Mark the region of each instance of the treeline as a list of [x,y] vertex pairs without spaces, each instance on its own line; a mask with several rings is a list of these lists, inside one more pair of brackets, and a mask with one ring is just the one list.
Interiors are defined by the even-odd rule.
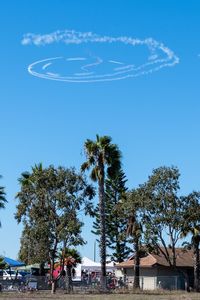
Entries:
[[[53,276],[55,263],[59,256],[63,267],[69,257],[75,256],[79,262],[81,258],[73,248],[86,243],[81,234],[83,223],[80,219],[80,211],[94,218],[93,232],[99,236],[99,241],[101,268],[101,289],[106,290],[106,261],[107,249],[110,248],[112,258],[115,262],[120,262],[127,258],[131,251],[134,251],[134,270],[135,274],[134,281],[134,287],[139,288],[139,280],[140,258],[147,251],[154,251],[161,252],[170,266],[176,269],[176,247],[188,236],[190,241],[186,244],[194,252],[194,287],[197,292],[200,288],[200,269],[199,254],[200,232],[200,192],[193,191],[188,195],[181,196],[179,182],[180,174],[178,168],[173,166],[169,167],[164,166],[153,170],[147,181],[134,189],[128,190],[126,185],[127,180],[121,164],[121,153],[117,145],[112,143],[112,139],[106,135],[101,137],[97,135],[95,140],[86,140],[84,147],[86,159],[78,172],[73,168],[58,167],[50,166],[45,168],[40,164],[33,166],[31,171],[22,173],[19,179],[20,189],[16,196],[18,202],[15,217],[18,223],[23,223],[19,258],[26,263],[40,263],[42,273],[42,268],[47,260],[50,264],[51,272],[52,292],[55,292],[56,280]],[[70,260],[66,278],[66,288],[70,291],[71,268],[72,264]],[[6,201],[4,188],[0,187],[0,206],[4,207]],[[98,195],[98,206],[94,206],[94,194]],[[87,177],[97,184],[97,189],[92,185]],[[77,264],[74,258],[73,265]]]

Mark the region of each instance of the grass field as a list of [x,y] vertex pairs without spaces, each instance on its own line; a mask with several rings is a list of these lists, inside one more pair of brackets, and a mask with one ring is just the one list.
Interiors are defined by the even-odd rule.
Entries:
[[86,294],[82,295],[66,295],[58,293],[54,295],[51,295],[50,292],[44,292],[22,293],[13,293],[15,292],[5,293],[4,292],[0,294],[0,299],[13,299],[11,300],[18,299],[29,300],[34,299],[38,300],[47,299],[70,300],[200,300],[200,294],[192,293],[169,293],[159,295],[157,294],[115,294],[109,295],[105,294],[99,295],[90,295]]

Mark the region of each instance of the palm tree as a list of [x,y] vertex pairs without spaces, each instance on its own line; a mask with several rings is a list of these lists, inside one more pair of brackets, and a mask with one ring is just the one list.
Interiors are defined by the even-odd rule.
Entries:
[[[5,208],[5,204],[7,201],[5,197],[6,194],[5,193],[4,187],[1,187],[0,185],[0,209],[3,208]],[[3,177],[1,176],[0,176],[1,179]],[[1,227],[1,223],[0,221],[0,225]]]
[[184,211],[182,225],[182,237],[185,237],[189,235],[191,236],[190,248],[191,247],[193,251],[194,267],[194,288],[196,292],[200,292],[200,257],[199,253],[200,239],[200,192],[196,192],[194,191],[187,196],[185,197],[181,197],[181,198],[184,203]]
[[73,280],[72,282],[73,275],[73,271],[76,266],[81,263],[81,258],[80,254],[76,249],[72,248],[64,248],[60,254],[61,261],[60,262],[61,270],[64,270],[64,266],[66,266],[65,283],[65,288],[67,293],[70,293],[72,290],[73,292]]
[[128,218],[126,234],[131,237],[133,245],[134,257],[134,282],[133,284],[134,288],[140,288],[140,260],[141,256],[145,254],[145,250],[142,246],[141,242],[143,233],[143,223],[141,217],[141,212],[143,204],[143,200],[142,196],[143,192],[142,187],[138,187],[140,188],[134,189],[126,193],[126,198],[123,200],[126,200],[122,203],[122,207],[124,210],[124,212]]
[[121,166],[121,162],[120,161],[121,157],[121,153],[119,150],[117,145],[111,143],[112,139],[108,136],[104,136],[100,137],[97,135],[95,141],[87,139],[84,145],[85,152],[87,161],[82,164],[81,169],[83,171],[88,170],[92,168],[90,176],[92,180],[98,183],[99,208],[100,216],[100,244],[99,242],[100,250],[101,274],[101,287],[106,290],[106,247],[105,210],[105,180],[107,174],[111,176],[114,175]]
[[136,217],[135,213],[134,213],[129,217],[127,231],[127,235],[131,236],[133,240],[134,260],[134,280],[133,287],[136,288],[140,288],[140,250],[141,246],[140,239],[141,241],[142,230],[141,226]]
[[193,228],[195,229],[191,230],[192,236],[191,242],[193,250],[194,256],[194,287],[197,293],[198,292],[200,291],[200,258],[199,254],[200,236],[200,232],[199,228]]
[[[194,280],[194,289],[196,292],[200,292],[200,257],[199,253],[200,237],[200,228],[192,228],[186,227],[182,232],[182,238],[186,237],[189,235],[191,235],[191,241],[189,242],[184,242],[183,245],[186,250],[188,250],[188,249],[193,251],[193,256]],[[187,286],[187,288],[189,283],[188,280],[188,276],[187,274],[183,274],[186,276],[186,280]]]

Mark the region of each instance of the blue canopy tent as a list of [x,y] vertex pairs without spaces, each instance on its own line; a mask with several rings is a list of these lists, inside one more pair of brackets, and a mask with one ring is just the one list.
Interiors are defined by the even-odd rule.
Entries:
[[8,268],[17,267],[24,266],[25,264],[23,262],[17,261],[7,257],[4,257],[4,263],[5,263],[10,267]]

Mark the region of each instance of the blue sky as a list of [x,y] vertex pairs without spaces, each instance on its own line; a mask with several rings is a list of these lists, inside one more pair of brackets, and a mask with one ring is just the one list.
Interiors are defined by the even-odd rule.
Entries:
[[[199,120],[200,108],[199,96],[200,88],[199,82],[200,66],[200,41],[199,37],[200,27],[199,13],[200,3],[194,0],[187,1],[157,0],[111,0],[107,1],[79,0],[46,0],[1,1],[0,17],[1,39],[1,86],[0,93],[1,109],[0,126],[1,132],[0,163],[0,174],[4,175],[0,183],[6,187],[8,203],[5,210],[0,210],[0,219],[2,223],[0,253],[13,258],[17,258],[21,228],[14,220],[16,201],[14,197],[19,188],[17,180],[22,172],[29,169],[33,164],[41,162],[46,166],[50,164],[80,167],[84,159],[83,145],[86,138],[95,138],[96,133],[103,135],[111,135],[114,142],[118,144],[123,154],[123,164],[128,180],[128,186],[132,188],[145,181],[153,169],[162,165],[177,165],[181,173],[181,194],[199,189],[200,175],[199,141],[200,124]],[[148,75],[111,82],[73,83],[46,80],[32,76],[27,71],[28,65],[38,60],[48,58],[50,52],[54,57],[66,54],[70,49],[69,45],[60,45],[37,47],[33,45],[22,46],[21,41],[25,33],[44,34],[66,29],[71,29],[82,32],[93,32],[102,36],[125,36],[142,39],[151,37],[169,47],[180,58],[180,63],[172,67],[167,67]],[[83,232],[84,237],[88,239],[88,245],[79,249],[83,255],[93,258],[93,246],[95,238],[90,232],[92,221],[87,219]],[[133,59],[130,51],[121,53],[128,61]]]

